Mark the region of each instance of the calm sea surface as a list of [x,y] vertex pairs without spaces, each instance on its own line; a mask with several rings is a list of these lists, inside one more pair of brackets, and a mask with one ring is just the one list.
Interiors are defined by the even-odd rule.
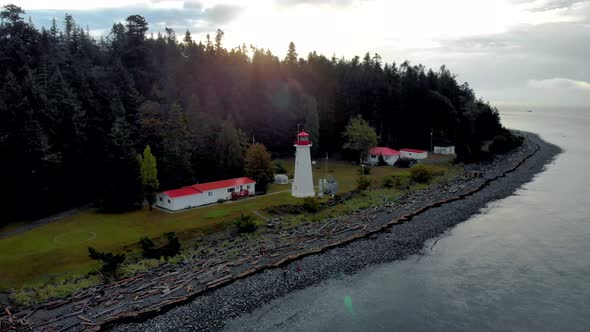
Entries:
[[425,255],[415,255],[406,260],[376,266],[353,275],[335,279],[276,300],[228,323],[227,330],[296,331],[527,331],[590,331],[590,175],[590,109],[536,109],[532,112],[514,109],[500,111],[505,126],[538,133],[546,140],[562,147],[565,151],[531,182],[525,185],[512,196],[489,204],[481,213],[452,229],[443,238],[428,242]]

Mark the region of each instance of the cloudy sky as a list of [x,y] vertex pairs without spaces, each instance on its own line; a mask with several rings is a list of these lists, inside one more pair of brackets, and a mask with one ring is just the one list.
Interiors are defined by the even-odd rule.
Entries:
[[590,1],[564,0],[299,0],[195,0],[179,1],[157,0],[0,0],[0,4],[14,3],[24,8],[37,26],[47,26],[53,16],[61,21],[65,12],[71,13],[79,24],[89,28],[94,35],[107,34],[114,21],[121,21],[130,14],[141,14],[149,20],[151,31],[162,31],[165,26],[174,28],[179,36],[188,28],[198,39],[220,27],[225,33],[225,46],[230,47],[244,43],[272,49],[273,53],[284,56],[289,41],[294,41],[301,56],[313,50],[326,54],[347,57],[377,52],[388,62],[409,60],[413,63],[437,68],[444,63],[458,75],[460,81],[468,81],[480,96],[498,105],[524,105],[533,107],[539,105],[590,106]]

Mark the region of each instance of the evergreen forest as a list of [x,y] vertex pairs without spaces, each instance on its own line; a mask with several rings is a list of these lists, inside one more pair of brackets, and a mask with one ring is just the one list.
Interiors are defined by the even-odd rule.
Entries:
[[252,142],[263,143],[274,156],[291,156],[297,128],[304,128],[312,137],[315,157],[326,155],[355,160],[354,154],[343,148],[343,130],[351,119],[360,116],[375,129],[380,145],[395,148],[430,149],[431,143],[456,145],[459,160],[469,162],[486,157],[481,147],[503,131],[497,110],[477,97],[467,83],[460,83],[448,68],[429,69],[409,62],[385,63],[377,53],[340,59],[315,53],[298,54],[295,44],[286,40],[287,56],[280,58],[267,49],[245,44],[232,47],[224,44],[224,31],[218,30],[202,40],[194,40],[189,31],[150,32],[149,23],[140,15],[131,15],[123,22],[113,24],[111,32],[99,38],[91,36],[82,22],[69,15],[55,19],[50,27],[36,27],[21,8],[9,4],[1,9],[0,43],[0,200],[4,209],[3,223],[13,220],[30,220],[88,203],[95,203],[107,211],[122,211],[137,208],[143,200],[138,156],[148,145],[157,160],[159,189],[164,190],[201,182],[242,176],[245,172],[245,151]]

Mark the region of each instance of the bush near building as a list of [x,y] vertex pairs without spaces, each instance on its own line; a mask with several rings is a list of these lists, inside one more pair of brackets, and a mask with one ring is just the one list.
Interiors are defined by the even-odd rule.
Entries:
[[412,166],[415,162],[416,161],[408,158],[399,158],[394,164],[395,167],[404,168],[408,168]]
[[433,165],[427,165],[421,164],[416,166],[415,166],[410,169],[410,177],[414,182],[419,183],[428,183],[433,177],[438,176],[444,175],[446,169]]
[[254,218],[250,215],[243,215],[243,213],[240,217],[234,220],[234,225],[238,234],[248,233],[252,233],[256,231],[257,227],[256,223],[254,222]]

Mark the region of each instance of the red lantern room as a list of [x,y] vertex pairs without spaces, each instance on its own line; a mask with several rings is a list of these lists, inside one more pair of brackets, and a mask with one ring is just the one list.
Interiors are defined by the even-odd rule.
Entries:
[[309,136],[309,134],[303,131],[301,131],[297,136],[297,141],[294,143],[297,145],[310,145],[311,143]]

